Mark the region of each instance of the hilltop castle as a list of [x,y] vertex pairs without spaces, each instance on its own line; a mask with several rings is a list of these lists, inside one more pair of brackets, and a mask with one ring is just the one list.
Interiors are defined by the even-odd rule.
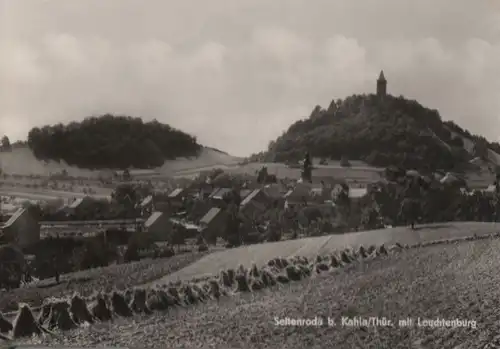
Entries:
[[383,70],[382,70],[377,81],[377,96],[380,98],[382,98],[386,96],[387,92],[387,80],[386,80],[384,75]]

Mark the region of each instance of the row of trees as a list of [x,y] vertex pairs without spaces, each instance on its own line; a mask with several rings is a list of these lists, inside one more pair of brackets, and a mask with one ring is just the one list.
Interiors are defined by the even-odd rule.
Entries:
[[70,165],[91,169],[112,168],[126,169],[130,167],[141,168],[149,168],[161,166],[166,159],[172,159],[185,156],[195,156],[201,148],[194,137],[157,121],[145,122],[140,118],[135,118],[127,116],[116,116],[107,114],[99,117],[89,117],[80,122],[73,122],[67,125],[59,124],[40,128],[36,127],[31,130],[28,135],[28,144],[37,158],[41,160],[47,160],[64,161]]

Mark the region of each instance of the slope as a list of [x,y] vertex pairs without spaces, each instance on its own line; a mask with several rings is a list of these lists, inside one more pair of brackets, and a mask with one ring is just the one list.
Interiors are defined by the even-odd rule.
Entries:
[[[15,148],[9,152],[0,152],[0,166],[3,173],[14,174],[25,176],[35,175],[36,176],[45,176],[66,171],[70,176],[96,178],[105,173],[112,171],[111,169],[90,170],[68,165],[64,161],[58,162],[53,160],[43,161],[36,158],[31,150],[27,147]],[[193,172],[198,172],[207,168],[211,167],[236,165],[241,159],[210,148],[203,147],[197,156],[189,157],[180,157],[174,160],[166,160],[161,167],[149,169],[148,173],[152,174],[167,175],[174,175],[178,172],[189,170]]]

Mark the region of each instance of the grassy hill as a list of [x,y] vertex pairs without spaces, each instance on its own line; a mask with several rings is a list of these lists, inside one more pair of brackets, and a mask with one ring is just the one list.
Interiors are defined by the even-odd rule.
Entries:
[[417,102],[400,97],[388,96],[382,100],[374,95],[353,95],[343,100],[333,101],[327,109],[317,106],[308,118],[294,123],[283,134],[270,144],[267,151],[259,156],[268,161],[295,161],[303,157],[306,151],[317,157],[336,159],[362,160],[373,166],[401,165],[405,167],[419,169],[437,169],[461,171],[474,169],[469,162],[475,157],[481,157],[494,166],[500,165],[500,144],[490,142],[479,136],[472,135],[452,122],[443,122],[437,110],[428,109]]
[[[69,165],[65,162],[52,160],[45,161],[37,159],[29,147],[19,147],[7,152],[0,152],[0,164],[1,168],[4,173],[15,174],[26,176],[32,175],[47,176],[51,174],[60,173],[64,170],[71,176],[78,177],[86,177],[95,178],[104,173],[110,172],[112,168],[102,168],[98,170],[91,170]],[[146,175],[152,175],[156,174],[169,176],[181,171],[191,171],[198,172],[204,168],[213,167],[236,165],[241,159],[213,149],[202,147],[197,156],[187,157],[181,157],[171,160],[165,160],[162,166],[156,167],[140,173]],[[132,170],[130,174],[134,175],[136,171]]]

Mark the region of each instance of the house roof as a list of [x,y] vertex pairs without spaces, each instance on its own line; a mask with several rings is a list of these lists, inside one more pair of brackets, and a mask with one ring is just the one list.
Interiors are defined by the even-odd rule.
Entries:
[[261,189],[256,189],[251,193],[241,202],[240,206],[242,206],[242,207],[246,205],[254,199],[261,191]]
[[215,187],[211,193],[210,193],[209,197],[211,198],[215,195],[216,195],[219,190],[221,190],[221,188],[219,187],[216,188]]
[[211,194],[211,196],[212,198],[221,199],[227,194],[231,192],[232,189],[230,188],[221,188],[216,192]]
[[146,221],[144,224],[145,227],[148,228],[156,222],[163,214],[163,212],[155,211],[150,216]]
[[493,185],[489,185],[486,189],[482,190],[485,192],[489,192],[492,193],[496,191],[496,188],[494,184]]
[[214,208],[216,207],[212,208],[201,218],[200,223],[203,223],[208,225],[221,211],[219,208]]
[[143,200],[140,204],[140,206],[144,207],[145,206],[146,206],[152,202],[153,198],[153,197],[154,196],[150,195],[143,199]]
[[310,194],[311,193],[313,195],[323,195],[323,188],[311,188]]
[[174,198],[180,195],[184,190],[183,188],[177,188],[173,190],[168,196],[170,198]]
[[251,194],[253,190],[249,189],[244,189],[240,190],[240,196],[242,199],[242,200],[246,198],[247,196]]
[[368,192],[367,188],[350,188],[349,191],[349,197],[354,198],[359,198],[365,196]]
[[219,199],[221,199],[226,195],[230,193],[232,189],[230,188],[222,188],[212,197]]
[[77,208],[84,200],[84,198],[79,198],[75,200],[68,206],[68,208],[73,209]]
[[10,226],[26,212],[28,211],[24,208],[20,208],[14,213],[4,225],[3,228],[8,227]]

